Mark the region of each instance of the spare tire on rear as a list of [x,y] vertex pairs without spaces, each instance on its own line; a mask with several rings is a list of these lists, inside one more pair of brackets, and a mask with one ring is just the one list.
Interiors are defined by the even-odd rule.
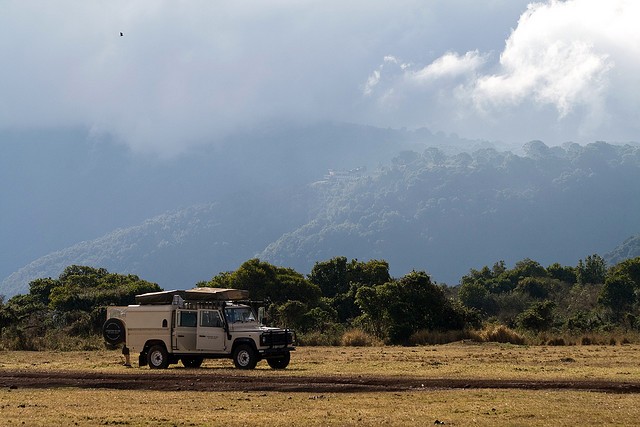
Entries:
[[119,319],[115,318],[111,318],[106,321],[103,325],[103,336],[106,343],[113,346],[117,345],[126,341],[125,327],[123,322]]

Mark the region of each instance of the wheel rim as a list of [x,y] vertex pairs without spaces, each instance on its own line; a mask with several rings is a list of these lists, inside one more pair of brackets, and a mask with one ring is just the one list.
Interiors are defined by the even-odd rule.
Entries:
[[241,350],[238,354],[237,358],[238,362],[238,364],[244,367],[244,366],[248,366],[250,362],[250,355],[248,351],[246,350]]
[[156,351],[151,354],[151,362],[152,362],[154,366],[161,366],[163,362],[163,356],[161,352],[160,351]]

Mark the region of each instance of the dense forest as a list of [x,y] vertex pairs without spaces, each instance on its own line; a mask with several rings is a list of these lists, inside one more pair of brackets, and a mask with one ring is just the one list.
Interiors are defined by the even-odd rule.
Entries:
[[[594,254],[579,261],[575,267],[555,263],[546,267],[531,259],[522,259],[509,269],[503,260],[477,270],[472,268],[455,287],[438,284],[425,271],[413,271],[399,278],[390,277],[388,262],[381,260],[360,261],[340,256],[316,263],[307,277],[291,268],[281,267],[256,259],[247,260],[235,271],[221,273],[195,286],[248,289],[253,299],[266,302],[269,324],[296,328],[302,345],[436,344],[463,339],[536,344],[559,344],[624,343],[633,340],[640,328],[640,258],[628,259],[608,268],[602,256]],[[162,290],[159,286],[135,276],[112,273],[103,268],[71,265],[57,279],[41,278],[30,282],[29,293],[8,299],[0,298],[0,349],[40,350],[45,349],[92,349],[102,347],[101,332],[106,306],[132,304],[137,294]]]

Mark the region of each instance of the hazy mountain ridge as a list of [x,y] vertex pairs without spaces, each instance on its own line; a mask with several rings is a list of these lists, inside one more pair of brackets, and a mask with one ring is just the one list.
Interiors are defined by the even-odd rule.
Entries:
[[618,246],[608,253],[603,256],[606,261],[609,265],[614,265],[623,261],[627,259],[638,257],[640,256],[640,235],[635,235],[630,237],[623,242]]
[[[133,273],[167,288],[190,286],[221,271],[232,270],[247,259],[254,256],[308,273],[313,263],[340,255],[361,259],[380,258],[389,260],[393,275],[401,275],[413,269],[428,271],[436,281],[454,284],[469,270],[504,259],[508,264],[527,257],[546,263],[559,262],[571,265],[590,254],[606,252],[640,230],[640,219],[635,214],[640,206],[640,190],[634,184],[640,177],[640,152],[636,145],[615,145],[599,142],[583,146],[568,143],[561,147],[549,147],[538,140],[525,144],[522,155],[487,147],[486,143],[433,134],[426,130],[407,132],[346,125],[324,125],[313,129],[265,130],[262,135],[251,132],[201,158],[191,158],[182,168],[171,162],[164,178],[152,178],[163,188],[155,189],[153,180],[140,188],[155,190],[147,198],[165,197],[167,206],[181,189],[191,194],[179,200],[210,198],[218,202],[199,204],[154,216],[137,226],[120,228],[97,239],[85,241],[35,260],[3,281],[0,294],[25,293],[30,279],[57,275],[69,264],[97,265],[119,273]],[[366,172],[322,177],[330,167],[344,170],[358,166],[367,166]],[[433,143],[445,148],[420,148]],[[254,136],[253,144],[245,144],[249,134]],[[223,193],[222,180],[230,184]],[[132,190],[127,197],[133,198],[138,192]],[[464,148],[475,148],[470,152],[459,152]],[[262,137],[265,144],[254,144]],[[185,177],[180,171],[189,167]]]
[[572,143],[551,149],[537,140],[525,146],[525,157],[489,149],[479,150],[471,154],[447,155],[436,149],[429,149],[422,153],[405,153],[372,177],[345,184],[326,201],[325,209],[309,223],[285,235],[262,252],[261,257],[276,263],[285,263],[305,271],[316,261],[340,254],[357,258],[385,258],[396,272],[402,274],[413,269],[427,269],[437,280],[454,283],[471,268],[478,268],[502,259],[510,263],[529,257],[544,263],[560,262],[570,265],[592,253],[607,251],[640,228],[640,222],[634,214],[640,207],[640,191],[634,184],[640,177],[640,151],[634,145],[616,146],[599,142],[582,147]]
[[427,144],[458,146],[463,148],[477,143],[441,134],[433,134],[427,130],[403,131],[340,123],[324,123],[302,126],[280,123],[269,126],[248,129],[217,141],[189,149],[170,158],[160,158],[148,153],[134,153],[105,136],[97,135],[86,129],[63,129],[31,131],[0,131],[0,173],[2,209],[0,213],[0,240],[3,244],[3,256],[0,260],[0,277],[4,277],[35,259],[81,241],[92,240],[118,228],[128,228],[163,213],[198,204],[219,201],[232,202],[239,192],[280,192],[301,187],[321,177],[331,168],[339,170],[363,166],[370,168],[387,161],[400,150]]
[[[3,292],[9,295],[26,292],[30,281],[38,277],[56,277],[69,265],[75,264],[79,265],[100,266],[115,272],[136,274],[148,280],[158,282],[168,288],[187,288],[201,280],[207,280],[220,271],[215,268],[236,265],[255,255],[256,251],[254,245],[263,246],[282,233],[284,225],[277,214],[285,211],[271,209],[257,198],[252,197],[250,207],[245,201],[233,206],[225,206],[219,203],[203,204],[160,215],[145,221],[140,225],[116,230],[100,238],[90,241],[85,241],[38,259],[9,276],[3,283]],[[285,216],[288,221],[295,221],[296,214],[289,210]]]

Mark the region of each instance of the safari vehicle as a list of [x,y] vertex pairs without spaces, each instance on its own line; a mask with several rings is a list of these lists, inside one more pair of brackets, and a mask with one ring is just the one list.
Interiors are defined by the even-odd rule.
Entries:
[[180,361],[185,367],[199,368],[205,358],[231,358],[238,369],[253,369],[260,360],[265,359],[272,369],[284,369],[289,365],[291,351],[295,350],[296,336],[293,330],[269,327],[262,325],[263,309],[259,309],[259,319],[248,301],[248,291],[235,289],[205,288],[195,288],[190,290],[177,290],[149,293],[136,296],[136,305],[107,307],[107,319],[103,326],[103,336],[107,344],[113,346],[124,344],[124,350],[138,355],[139,366],[149,365],[151,369],[163,369]]

